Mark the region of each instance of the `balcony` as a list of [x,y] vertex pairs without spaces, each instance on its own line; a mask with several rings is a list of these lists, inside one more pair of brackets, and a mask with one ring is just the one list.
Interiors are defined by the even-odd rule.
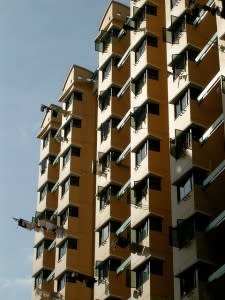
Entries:
[[[126,147],[129,142],[129,138],[130,124],[126,123],[119,131],[115,128],[117,127],[113,128],[109,127],[107,134],[103,138],[99,148],[100,153],[101,152],[107,152],[110,148],[121,149],[121,150],[126,148]],[[101,140],[100,136],[101,134],[99,131],[99,140]]]
[[[98,112],[99,118],[98,122],[98,126],[106,120],[112,115],[120,117],[122,119],[128,110],[129,104],[128,89],[127,91],[121,99],[116,97],[116,96],[117,95],[112,95],[110,90],[107,90],[100,93],[99,97],[99,107],[102,106],[102,109],[99,109]],[[108,104],[109,105],[104,104],[100,103],[101,100],[103,102],[104,97]],[[115,93],[117,89],[117,93],[118,93],[120,89],[119,88],[115,88],[114,87]],[[123,105],[120,105],[122,101]],[[103,109],[103,104],[104,106],[104,108]]]
[[61,197],[61,193],[59,191],[58,209],[58,211],[62,211],[64,208],[70,204],[74,204],[75,205],[79,204],[81,200],[80,197],[80,187],[78,186],[70,186],[68,191]]
[[55,192],[50,192],[48,191],[45,197],[40,201],[40,197],[38,193],[37,206],[36,210],[40,212],[47,208],[50,209],[55,210],[57,207],[57,193]]
[[59,166],[54,166],[48,162],[48,166],[43,170],[41,170],[41,173],[39,175],[39,179],[38,183],[39,187],[43,185],[46,181],[55,182],[58,180],[59,168]]
[[[121,184],[122,185],[128,180],[129,176],[129,170],[128,165],[126,166],[121,164],[121,165],[116,164],[116,162],[114,161],[110,161],[108,167],[103,171],[98,172],[98,184],[103,187],[106,186],[112,182],[116,182]],[[101,161],[100,164],[101,166]]]
[[40,161],[44,159],[48,154],[55,154],[57,155],[59,153],[60,149],[60,143],[57,141],[52,137],[51,137],[47,145],[43,148],[41,148],[40,155]]
[[44,249],[43,253],[35,260],[34,259],[33,268],[33,274],[37,274],[41,269],[52,269],[54,268],[55,260],[55,253],[52,251],[48,251],[48,249]]
[[111,195],[109,199],[109,203],[100,209],[99,210],[100,205],[99,201],[97,198],[96,212],[97,210],[98,217],[96,221],[96,228],[98,228],[102,225],[108,220],[113,219],[122,221],[126,219],[129,214],[129,206],[127,202],[126,196],[123,196],[119,198],[121,199],[117,199],[116,195]]
[[[74,249],[67,249],[65,255],[58,260],[58,257],[56,258],[57,262],[55,269],[55,278],[59,277],[59,275],[67,270],[74,270],[74,271],[79,269],[79,260],[80,256],[79,255],[79,251]],[[58,254],[58,251],[56,251],[56,254]]]

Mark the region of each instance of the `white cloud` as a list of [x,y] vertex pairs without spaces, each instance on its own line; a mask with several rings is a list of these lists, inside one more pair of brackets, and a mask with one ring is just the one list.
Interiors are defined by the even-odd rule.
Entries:
[[0,289],[8,289],[17,287],[18,288],[26,288],[30,286],[31,286],[32,280],[31,278],[20,278],[6,279],[2,279],[1,277],[0,282]]

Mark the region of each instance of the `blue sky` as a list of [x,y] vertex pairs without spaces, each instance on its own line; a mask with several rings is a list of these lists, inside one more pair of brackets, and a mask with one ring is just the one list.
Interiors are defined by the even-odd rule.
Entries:
[[[39,142],[36,137],[43,116],[39,109],[41,103],[45,104],[56,103],[61,93],[64,81],[72,64],[81,65],[94,71],[97,67],[97,55],[94,49],[94,39],[98,32],[98,27],[105,10],[110,1],[104,0],[0,0],[0,146],[0,160],[1,164],[0,173],[0,199],[1,203],[0,218],[0,234],[1,238],[0,259],[0,294],[2,299],[17,300],[31,300],[32,251],[34,234],[17,227],[11,218],[12,216],[25,218],[30,220],[35,211],[39,153]],[[129,0],[120,0],[125,4],[129,5]]]

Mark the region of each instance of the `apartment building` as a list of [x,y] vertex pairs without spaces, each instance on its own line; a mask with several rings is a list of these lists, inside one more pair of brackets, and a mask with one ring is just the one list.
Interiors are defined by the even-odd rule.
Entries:
[[215,300],[224,295],[225,265],[223,237],[224,233],[225,205],[223,200],[225,173],[224,131],[225,89],[225,2],[220,0],[169,0],[132,0],[129,7],[116,1],[110,2],[101,21],[94,46],[98,52],[98,66],[96,74],[79,66],[73,65],[65,82],[59,105],[41,106],[46,112],[38,137],[41,141],[37,205],[37,211],[34,220],[39,226],[35,233],[33,275],[33,299],[98,300],[132,299],[171,300]]
[[224,47],[225,26],[224,13],[224,1],[181,1],[166,1],[166,28],[164,32],[164,36],[167,48],[168,96],[170,143],[171,158],[170,162],[172,213],[172,226],[170,230],[170,242],[173,247],[174,291],[174,299],[214,299],[220,299],[224,293],[224,243],[221,238],[224,233],[224,226],[223,222],[225,204],[223,198],[225,192],[224,183],[224,160],[225,156],[224,147],[224,64],[225,60]]
[[169,144],[167,88],[166,63],[166,46],[162,37],[162,29],[165,25],[165,9],[163,1],[132,1],[129,8],[115,1],[111,1],[100,25],[99,34],[96,39],[96,48],[99,52],[98,119],[96,182],[95,263],[97,281],[94,291],[94,299],[172,299],[173,294],[172,249],[168,243],[171,220]]
[[[43,219],[46,223],[40,232],[35,233],[35,254],[33,268],[33,299],[93,299],[93,286],[95,282],[93,270],[94,258],[94,223],[95,197],[93,193],[95,186],[95,178],[91,172],[91,164],[96,152],[96,104],[95,87],[92,72],[79,66],[73,65],[63,87],[63,93],[59,100],[61,106],[53,105],[48,106],[43,105],[42,110],[46,109],[46,113],[38,136],[41,140],[40,161],[40,169],[38,187],[36,222],[43,225]],[[51,230],[55,223],[58,230]]]

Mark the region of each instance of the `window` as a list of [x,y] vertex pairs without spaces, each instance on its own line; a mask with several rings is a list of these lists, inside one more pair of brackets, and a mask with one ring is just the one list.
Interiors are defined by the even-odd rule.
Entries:
[[107,239],[109,235],[109,224],[106,225],[100,229],[99,234],[99,246],[103,244]]
[[104,80],[109,76],[111,69],[112,65],[112,61],[110,60],[103,69],[102,72],[102,80]]
[[99,265],[98,272],[98,277],[99,281],[101,281],[108,277],[109,266],[108,263],[103,263],[100,267]]
[[149,70],[148,68],[148,78],[154,80],[158,80],[159,78],[159,71],[155,69],[150,68]]
[[43,148],[44,148],[48,145],[49,139],[49,133],[48,133],[44,136],[43,141]]
[[63,168],[71,158],[71,156],[75,156],[79,157],[80,155],[80,148],[78,147],[73,146],[71,147],[70,147],[68,151],[64,154],[63,159]]
[[133,204],[140,206],[141,206],[141,203],[142,199],[146,197],[147,195],[148,185],[148,181],[149,180],[145,179],[143,180],[136,185],[133,191],[134,191],[134,195],[135,201],[134,201],[135,203]]
[[162,218],[157,216],[153,216],[151,215],[149,219],[150,226],[150,230],[155,231],[162,232]]
[[105,35],[103,42],[102,40],[103,44],[103,52],[106,52],[111,42],[111,33],[109,32],[108,31]]
[[208,172],[205,170],[198,167],[194,167],[191,172],[192,173],[187,174],[181,182],[179,182],[177,187],[178,189],[178,201],[185,199],[186,195],[187,197],[192,190],[194,184],[202,185],[202,183],[207,176]]
[[101,111],[105,110],[108,106],[110,104],[111,92],[112,91],[108,90],[103,93],[99,95],[99,107]]
[[65,166],[70,159],[71,155],[71,153],[70,148],[63,157],[63,168]]
[[193,188],[194,181],[193,183],[193,178],[192,173],[190,176],[186,178],[179,184],[178,189],[178,199],[179,201],[184,199],[185,197],[189,195]]
[[65,101],[65,109],[68,110],[68,108],[72,105],[73,99],[73,93],[71,93],[67,98]]
[[58,116],[58,112],[54,110],[52,110],[52,116],[53,118],[57,118]]
[[135,20],[135,28],[136,30],[140,29],[141,24],[145,19],[145,10],[143,7],[142,10],[141,8],[137,14],[136,13]]
[[74,100],[82,101],[83,97],[82,92],[76,91],[73,92]]
[[147,39],[147,45],[153,47],[157,48],[158,46],[158,41],[157,37],[152,36],[148,36]]
[[70,132],[71,127],[71,123],[70,122],[65,126],[64,127],[64,137],[66,140]]
[[72,127],[77,128],[81,128],[81,120],[79,119],[73,119],[72,123]]
[[104,190],[101,194],[99,199],[100,203],[100,210],[101,210],[106,207],[106,206],[109,202],[110,194],[110,189],[108,189]]
[[47,249],[50,245],[52,242],[52,240],[44,240],[37,246],[36,251],[36,259],[40,257],[44,251],[44,249]]
[[66,110],[72,105],[73,101],[73,100],[82,101],[82,92],[76,91],[74,91],[66,98],[65,103],[65,108]]
[[109,134],[110,130],[110,128],[116,128],[120,121],[121,120],[116,118],[112,118],[108,120],[101,124],[100,128],[101,138],[101,142],[105,141],[107,138]]
[[79,213],[79,211],[78,207],[70,206],[69,206],[61,213],[60,218],[60,224],[63,225],[65,224],[69,216],[70,217],[78,217]]
[[180,96],[174,105],[175,113],[175,118],[177,118],[181,113],[182,112],[183,112],[188,105],[189,103],[188,91],[184,91],[186,92]]
[[100,131],[101,129],[101,142],[105,141],[107,138],[109,133],[110,127],[110,123],[111,122],[107,121],[101,124],[101,126]]
[[190,269],[185,272],[184,273],[180,279],[181,296],[184,297],[190,293],[193,289],[197,287],[198,283],[198,277],[197,270],[195,269]]
[[177,220],[177,226],[175,227],[170,227],[169,231],[170,235],[170,245],[176,247],[180,249],[189,244],[191,240],[193,240],[196,232],[204,232],[206,228],[210,221],[210,217],[199,212],[198,212],[186,219],[181,219]]
[[144,105],[142,106],[137,108],[134,114],[135,130],[136,130],[140,129],[143,123],[146,119],[147,109],[146,110],[146,105]]
[[146,9],[147,14],[155,16],[157,16],[157,7],[152,5],[148,5],[147,4]]
[[148,113],[150,113],[155,115],[159,115],[159,104],[157,103],[149,102],[148,105]]
[[40,191],[40,199],[38,200],[42,201],[45,197],[47,194],[47,192],[51,192],[52,189],[54,185],[54,183],[47,182],[40,190],[39,193]]
[[100,205],[100,210],[104,208],[108,204],[110,200],[110,196],[117,195],[118,191],[120,190],[120,186],[111,184],[111,185],[104,189],[103,190],[99,195]]
[[151,189],[160,191],[161,189],[161,178],[156,176],[151,175],[149,178],[149,188]]
[[150,273],[152,274],[159,275],[163,275],[163,261],[159,259],[152,258],[150,261]]
[[176,151],[176,157],[178,160],[181,156],[185,155],[186,150],[188,149],[192,149],[192,142],[194,141],[198,141],[199,139],[202,135],[204,131],[205,130],[201,127],[194,124],[192,125],[184,131],[179,130],[175,130],[175,134],[176,138],[175,137]]
[[51,272],[50,270],[46,270],[44,269],[38,273],[35,277],[34,283],[34,287],[35,289],[39,287],[39,286],[42,282],[44,279],[45,281],[50,274]]
[[140,46],[136,49],[135,54],[135,63],[137,63],[144,52],[145,50],[146,44],[146,40],[145,40],[141,42]]
[[62,243],[62,244],[59,248],[58,256],[58,260],[60,260],[65,254],[67,249],[67,245],[66,241]]
[[59,249],[59,253],[58,260],[60,260],[66,253],[67,249],[77,249],[77,239],[69,238],[63,242],[60,246]]
[[134,84],[135,86],[135,95],[137,95],[141,93],[142,89],[145,84],[146,80],[146,72],[145,72],[139,77],[140,78],[136,80]]
[[71,176],[67,178],[62,184],[61,196],[63,196],[68,190],[70,186],[79,186],[79,177],[77,176]]
[[48,144],[50,140],[50,138],[54,137],[57,131],[58,130],[52,129],[50,129],[43,138],[43,148],[45,148]]
[[56,157],[57,156],[50,155],[49,156],[42,160],[40,164],[41,168],[41,175],[44,174],[47,168],[48,163],[52,165]]
[[143,240],[148,236],[149,226],[149,219],[146,219],[136,231],[137,237],[137,243],[139,243]]
[[160,152],[160,140],[153,138],[149,138],[148,143],[148,149],[151,151]]
[[75,283],[76,281],[76,277],[72,275],[74,274],[71,272],[67,271],[58,279],[57,286],[57,291],[59,291],[64,288],[64,287],[67,281],[68,282]]
[[171,9],[177,4],[178,0],[170,0],[171,8]]
[[179,75],[186,70],[186,54],[184,53],[176,55],[172,55],[173,59],[172,65],[173,73],[173,80],[176,80]]
[[147,142],[145,142],[137,151],[135,154],[135,163],[136,167],[138,167],[146,156],[147,156]]
[[44,242],[42,242],[37,246],[36,251],[36,258],[39,258],[42,254],[44,251]]
[[188,50],[187,48],[187,56],[188,60],[193,61],[195,61],[195,59],[200,52],[198,49],[193,48],[189,48]]
[[42,160],[40,166],[41,164],[41,175],[44,174],[47,168],[47,158],[43,159],[45,160]]
[[149,262],[146,263],[139,269],[138,270],[136,273],[137,277],[136,276],[137,284],[137,288],[138,288],[144,284],[149,278]]
[[100,264],[96,266],[97,275],[98,277],[99,283],[108,277],[108,272],[111,271],[116,271],[116,270],[121,264],[121,260],[119,259],[115,259],[111,258],[99,263]]
[[171,20],[172,26],[171,24],[172,41],[171,40],[172,44],[180,43],[179,42],[179,41],[182,35],[185,30],[185,18],[183,14],[181,17],[171,16],[172,19]]

